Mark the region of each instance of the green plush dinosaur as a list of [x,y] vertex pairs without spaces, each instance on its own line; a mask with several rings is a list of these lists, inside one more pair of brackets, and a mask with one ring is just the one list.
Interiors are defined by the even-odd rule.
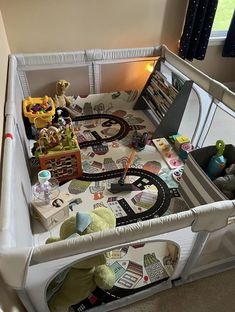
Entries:
[[[61,286],[51,297],[48,302],[50,311],[57,312],[68,311],[69,306],[80,302],[89,296],[94,291],[97,286],[102,289],[110,289],[113,287],[115,280],[115,275],[111,268],[106,265],[106,258],[109,254],[101,254],[76,263],[68,270]],[[92,233],[115,227],[116,225],[116,220],[114,214],[110,209],[103,207],[99,207],[89,213],[77,213],[76,217],[72,217],[64,221],[60,229],[60,238],[49,238],[45,243],[51,243],[73,237],[76,232],[78,236]],[[53,280],[49,286],[49,289],[54,287],[55,281]]]

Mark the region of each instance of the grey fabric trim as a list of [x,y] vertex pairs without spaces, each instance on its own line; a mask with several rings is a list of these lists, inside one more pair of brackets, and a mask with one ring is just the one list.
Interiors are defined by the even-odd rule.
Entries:
[[20,81],[24,96],[26,98],[30,96],[30,90],[28,82],[25,71],[21,70],[18,70],[18,76]]
[[228,199],[217,189],[215,185],[213,185],[213,182],[209,180],[209,178],[205,176],[205,174],[202,170],[197,164],[195,167],[195,164],[189,160],[187,163],[187,165],[190,170],[198,180],[200,183],[204,188],[210,195],[215,201],[224,200]]
[[159,292],[167,289],[172,288],[172,283],[169,279],[157,285],[144,290],[138,292],[134,294],[102,305],[93,308],[88,310],[88,311],[97,312],[105,312],[120,308],[137,301],[142,300]]
[[203,232],[203,231],[199,233],[198,234],[196,240],[194,243],[191,253],[187,261],[181,274],[182,281],[183,280],[187,280],[187,279],[196,263],[202,253],[203,250],[210,235],[208,232]]
[[184,175],[184,180],[190,190],[198,200],[198,203],[203,205],[207,203],[202,195],[198,192],[197,188],[193,184],[187,175]]
[[217,81],[213,80],[210,83],[209,92],[210,94],[214,94],[213,95],[216,99],[221,100],[223,99],[223,97],[225,90],[223,85]]
[[77,51],[79,52],[75,52],[53,53],[39,53],[14,54],[17,60],[18,65],[27,66],[27,65],[31,66],[36,65],[40,65],[61,64],[69,64],[84,63],[86,62],[85,51]]
[[34,307],[28,295],[26,290],[24,289],[20,290],[16,290],[16,292],[21,301],[27,310],[27,311],[32,312],[37,312]]
[[180,184],[178,189],[180,193],[190,208],[196,207],[195,206],[193,202],[192,202],[189,195],[188,195],[189,193],[187,188],[187,190],[180,185],[182,184]]

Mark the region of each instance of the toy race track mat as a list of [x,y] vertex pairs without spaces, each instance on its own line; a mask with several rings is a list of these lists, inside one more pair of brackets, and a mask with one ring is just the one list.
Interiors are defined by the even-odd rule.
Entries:
[[167,242],[152,242],[150,243],[142,244],[126,247],[112,251],[107,264],[112,268],[115,273],[116,279],[115,283],[112,289],[106,291],[96,288],[94,292],[90,294],[90,296],[81,302],[71,307],[69,311],[83,311],[98,305],[116,300],[133,294],[137,292],[157,285],[165,281],[171,276],[176,264],[178,255],[177,254],[177,248],[173,245],[170,246],[171,250],[174,250],[175,255],[172,257],[169,252]]
[[[172,177],[172,171],[150,139],[155,127],[142,110],[132,110],[135,100],[136,92],[117,92],[115,93],[90,95],[86,98],[75,98],[71,108],[78,114],[73,123],[81,150],[83,177],[69,181],[61,186],[61,192],[70,198],[70,216],[75,215],[77,211],[87,212],[100,206],[107,207],[113,211],[117,219],[117,226],[153,218],[187,209],[177,190],[178,184]],[[114,194],[110,192],[111,183],[117,183],[124,170],[129,156],[132,151],[133,135],[136,131],[141,134],[147,131],[149,139],[144,149],[136,153],[124,183],[133,184],[133,191]],[[47,232],[34,220],[35,245],[44,244],[46,239],[50,236],[58,236],[59,225]]]

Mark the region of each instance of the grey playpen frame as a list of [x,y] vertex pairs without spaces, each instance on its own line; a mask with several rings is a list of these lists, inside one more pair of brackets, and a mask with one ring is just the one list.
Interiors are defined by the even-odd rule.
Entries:
[[[99,62],[112,62],[116,60],[134,60],[132,58],[161,57],[183,75],[187,77],[211,95],[213,100],[219,100],[235,112],[235,95],[220,83],[210,78],[179,58],[164,46],[135,49],[105,50],[92,50],[68,53],[17,55],[10,55],[7,99],[5,110],[5,134],[12,134],[5,137],[2,170],[0,229],[1,254],[0,267],[1,273],[9,286],[16,289],[23,302],[29,311],[35,311],[34,304],[30,300],[25,289],[25,284],[29,268],[37,264],[82,254],[88,255],[92,252],[100,252],[125,245],[133,244],[151,237],[162,240],[161,234],[166,235],[171,232],[190,227],[193,232],[198,232],[189,257],[181,272],[178,284],[221,271],[230,267],[235,267],[234,260],[192,276],[192,269],[200,255],[209,237],[210,233],[226,226],[229,217],[235,216],[235,201],[225,201],[198,207],[191,210],[164,217],[122,227],[102,233],[97,233],[65,242],[60,242],[50,245],[45,245],[33,247],[30,243],[21,246],[15,242],[14,233],[11,222],[12,214],[11,183],[14,178],[13,165],[14,161],[13,148],[13,143],[16,139],[20,140],[22,150],[27,160],[29,148],[27,143],[21,118],[21,113],[16,107],[22,103],[16,103],[16,93],[17,86],[21,88],[22,95],[27,96],[29,91],[25,71],[34,69],[53,68],[63,68],[83,65],[89,63],[89,79],[94,82],[96,77],[98,82],[99,76],[97,69]],[[141,299],[154,293],[150,291],[141,293],[118,302],[119,306]],[[91,93],[100,90],[97,83],[91,84]],[[171,287],[169,283],[153,290],[156,292]],[[106,310],[116,308],[115,303],[112,305],[106,304]],[[206,135],[202,127],[196,131],[200,131],[200,136]],[[204,125],[211,122],[205,119]],[[28,202],[31,195],[27,195]],[[215,222],[210,223],[212,217]]]

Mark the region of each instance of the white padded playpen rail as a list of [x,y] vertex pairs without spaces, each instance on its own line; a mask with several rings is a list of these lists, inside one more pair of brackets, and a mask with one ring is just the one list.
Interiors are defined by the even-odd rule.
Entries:
[[[56,68],[62,70],[66,68],[70,68],[84,66],[88,66],[88,76],[90,93],[99,93],[101,81],[101,68],[102,64],[109,64],[140,61],[148,58],[152,60],[159,56],[165,59],[167,66],[169,63],[171,69],[183,77],[194,81],[193,88],[196,93],[208,92],[210,98],[199,97],[199,112],[198,121],[195,126],[195,130],[191,137],[194,145],[201,148],[206,139],[208,130],[213,121],[213,111],[220,101],[235,113],[235,95],[229,89],[219,82],[212,79],[170,51],[165,45],[161,46],[131,49],[120,49],[106,50],[102,49],[86,50],[78,52],[34,54],[19,54],[13,55],[10,64],[14,62],[14,69],[17,65],[17,72],[23,91],[24,97],[30,96],[30,89],[26,74],[29,71]],[[11,106],[12,100],[8,106],[7,113],[13,112],[15,108]]]
[[[24,284],[25,277],[20,274],[25,273],[29,264],[33,265],[75,256],[89,252],[93,253],[104,249],[110,250],[123,244],[127,245],[137,243],[141,240],[151,238],[156,239],[157,235],[192,227],[192,232],[213,232],[227,226],[228,218],[235,216],[235,201],[228,201],[217,202],[193,208],[190,210],[159,218],[127,225],[113,229],[87,235],[46,245],[42,245],[34,247],[27,247],[23,248],[2,250],[2,256],[0,264],[4,277],[12,287],[19,288]],[[18,263],[17,268],[12,264]]]
[[19,70],[24,70],[41,69],[52,65],[58,67],[62,67],[70,65],[75,66],[79,64],[85,64],[87,61],[92,62],[104,60],[108,61],[122,59],[129,59],[161,56],[185,75],[209,93],[215,98],[219,100],[234,111],[235,111],[234,93],[221,83],[211,78],[180,58],[169,50],[165,45],[159,46],[142,48],[120,49],[111,49],[107,50],[101,49],[88,50],[77,52],[53,53],[29,54],[16,54],[15,56]]

